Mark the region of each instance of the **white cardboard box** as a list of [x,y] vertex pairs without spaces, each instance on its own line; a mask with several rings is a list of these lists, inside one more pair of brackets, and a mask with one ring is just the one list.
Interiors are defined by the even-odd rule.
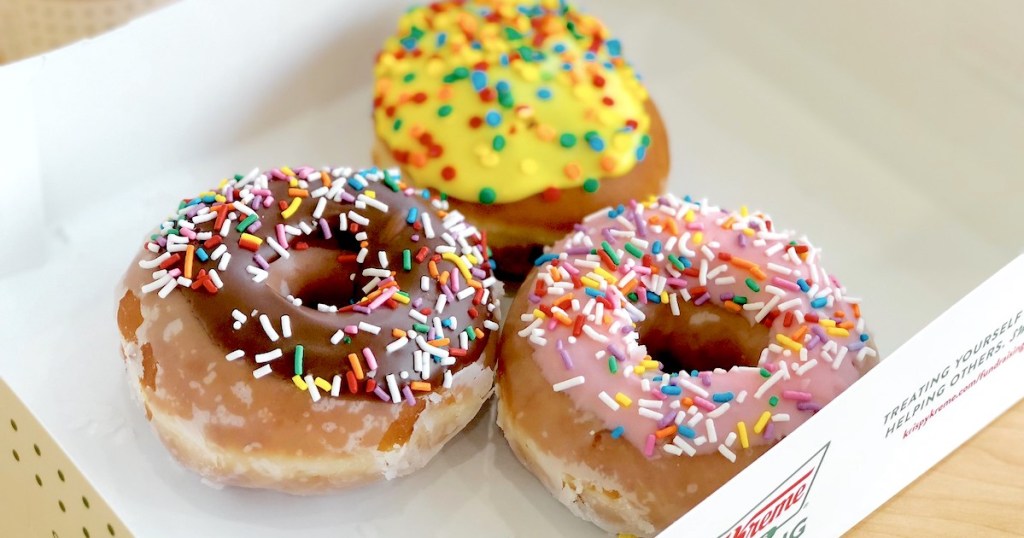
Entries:
[[[211,489],[172,462],[129,397],[117,349],[113,288],[143,235],[167,209],[167,202],[239,170],[285,164],[369,163],[372,54],[394,26],[404,2],[262,2],[190,0],[158,12],[111,34],[0,70],[0,160],[7,199],[0,214],[0,345],[0,373],[130,530],[139,536],[230,535],[262,536],[329,531],[334,535],[388,536],[420,521],[447,535],[590,535],[595,528],[572,517],[515,460],[485,412],[424,471],[399,481],[320,498],[298,499],[267,492]],[[825,265],[865,300],[865,315],[883,355],[893,357],[863,382],[890,385],[863,402],[853,389],[683,520],[695,536],[731,534],[747,513],[806,462],[816,463],[813,488],[804,491],[801,515],[779,530],[793,537],[802,518],[811,537],[842,532],[1023,395],[1007,381],[1022,371],[1019,358],[1009,361],[905,440],[885,439],[884,413],[928,378],[914,360],[944,366],[1024,306],[1019,276],[1000,272],[998,287],[964,300],[960,313],[936,321],[929,332],[908,341],[919,329],[1022,251],[1012,211],[1024,202],[1019,144],[1024,140],[1024,72],[1014,58],[1024,57],[1009,16],[982,15],[953,8],[893,8],[879,21],[870,3],[828,7],[809,2],[741,8],[700,3],[653,2],[638,4],[594,1],[585,6],[609,22],[649,85],[669,126],[673,160],[672,188],[728,207],[748,203],[773,214],[778,225],[803,231],[825,249]],[[881,461],[887,481],[871,480],[877,490],[834,500],[850,471],[864,468],[875,450],[899,450]],[[847,429],[825,431],[828,415],[838,415]]]

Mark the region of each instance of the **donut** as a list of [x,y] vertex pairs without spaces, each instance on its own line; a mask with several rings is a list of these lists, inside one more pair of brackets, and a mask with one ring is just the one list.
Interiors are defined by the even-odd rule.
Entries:
[[500,277],[522,281],[542,247],[564,236],[583,217],[618,200],[654,195],[663,191],[669,167],[668,139],[656,106],[623,53],[623,48],[601,21],[561,1],[520,2],[503,1],[439,2],[411,9],[400,18],[397,32],[387,39],[376,60],[373,111],[376,135],[372,158],[380,166],[400,166],[409,182],[446,193],[453,207],[488,232]]
[[116,316],[131,385],[158,437],[176,459],[211,483],[309,494],[399,477],[421,468],[473,418],[493,389],[495,357],[489,334],[498,328],[500,284],[492,274],[484,235],[434,194],[406,186],[397,170],[285,167],[232,176],[216,188],[183,200],[148,238],[124,277]]
[[515,298],[500,336],[498,378],[498,423],[517,457],[572,512],[608,531],[651,536],[669,525],[808,419],[876,364],[879,357],[861,316],[860,302],[820,265],[820,250],[802,236],[778,229],[769,216],[742,209],[732,212],[701,202],[665,195],[644,203],[629,202],[592,214],[542,256]]

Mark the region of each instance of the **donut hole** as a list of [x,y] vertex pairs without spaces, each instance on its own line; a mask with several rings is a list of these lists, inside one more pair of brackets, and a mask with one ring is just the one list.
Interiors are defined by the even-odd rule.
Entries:
[[752,325],[743,317],[716,306],[699,307],[685,303],[680,305],[680,316],[674,316],[665,309],[655,309],[638,328],[640,344],[645,345],[648,353],[653,359],[662,363],[663,371],[670,373],[713,370],[717,368],[729,369],[735,366],[757,366],[761,351],[767,344],[769,336],[767,328],[760,324]]
[[315,309],[321,304],[341,308],[363,297],[358,279],[353,279],[353,275],[358,273],[358,266],[353,262],[338,262],[339,251],[325,248],[309,248],[305,250],[292,250],[288,259],[278,259],[273,262],[273,268],[265,282],[276,292],[285,297],[291,296],[302,300],[302,306]]

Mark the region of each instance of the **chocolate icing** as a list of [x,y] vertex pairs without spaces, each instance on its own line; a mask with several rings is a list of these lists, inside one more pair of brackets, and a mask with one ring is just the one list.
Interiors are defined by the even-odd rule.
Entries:
[[[214,294],[203,288],[175,289],[171,293],[183,293],[212,341],[219,342],[226,354],[238,349],[245,352],[244,360],[259,368],[254,355],[280,348],[284,355],[268,363],[275,375],[289,380],[296,374],[294,356],[297,344],[303,347],[303,373],[331,381],[336,374],[341,376],[342,396],[378,399],[366,388],[369,377],[359,382],[356,394],[349,393],[346,376],[352,369],[348,356],[355,353],[364,374],[370,373],[362,350],[371,349],[378,366],[373,378],[386,392],[385,375],[394,374],[400,387],[411,381],[429,381],[434,389],[440,386],[445,369],[456,371],[480,359],[490,332],[482,324],[497,315],[496,301],[491,293],[486,304],[479,304],[480,293],[461,300],[449,300],[440,319],[455,318],[457,331],[445,328],[443,335],[423,335],[425,339],[451,337],[450,349],[459,347],[458,334],[471,326],[482,330],[483,336],[470,341],[464,356],[453,356],[455,364],[445,367],[433,361],[426,379],[414,370],[414,333],[406,346],[389,354],[385,347],[396,339],[391,329],[409,330],[418,322],[408,315],[418,298],[420,311],[428,314],[428,326],[433,326],[434,308],[440,295],[445,295],[437,278],[432,278],[427,292],[420,289],[421,276],[428,275],[428,264],[432,259],[440,272],[461,273],[456,264],[437,253],[437,248],[450,246],[443,237],[442,212],[423,199],[421,190],[393,189],[370,170],[362,172],[369,185],[361,191],[346,183],[344,193],[327,202],[322,215],[331,228],[332,238],[326,238],[313,214],[318,198],[303,198],[296,213],[285,219],[278,201],[291,202],[289,181],[271,178],[267,186],[275,200],[271,207],[255,210],[261,227],[253,234],[265,240],[255,253],[242,247],[236,227],[247,215],[238,212],[223,243],[232,257],[227,269],[219,273],[224,285]],[[301,298],[305,289],[322,298],[326,294],[357,302],[364,297],[362,287],[374,278],[361,273],[368,268],[380,268],[379,251],[385,252],[395,283],[413,299],[408,305],[391,299],[369,313],[354,312],[346,301],[337,305],[339,312],[321,312],[313,302],[296,305],[271,284],[294,284],[294,279],[275,277],[256,283],[246,266],[258,267],[256,253],[269,262],[269,274],[297,271],[298,289],[291,290]],[[268,243],[278,224],[298,227],[302,221],[314,228],[312,233],[288,237],[290,258],[281,258]],[[347,334],[351,342],[330,343],[337,330],[364,322],[381,327],[379,335],[361,330],[356,334]],[[430,214],[436,236],[428,239],[418,217],[412,225],[406,221],[411,209]],[[355,197],[373,191],[376,200],[389,206],[387,213],[370,206],[358,208]],[[259,321],[259,315],[266,314],[280,338],[272,342]],[[219,262],[194,260],[193,274],[216,268]],[[362,247],[355,234],[366,233],[363,244],[369,251],[361,264],[352,259]],[[366,226],[358,226],[346,216],[351,210],[371,220]],[[195,232],[217,232],[215,220],[196,224]],[[466,236],[468,244],[486,250],[477,232]],[[238,309],[248,318],[236,331],[232,311]],[[290,316],[291,337],[283,337],[281,316]],[[484,271],[478,282],[491,275],[489,262],[469,266]],[[408,249],[413,258],[410,272],[403,269],[403,251]],[[420,264],[414,259],[423,246],[430,250]],[[341,215],[345,213],[350,229],[339,230]],[[312,275],[333,275],[326,284]],[[319,181],[311,181],[308,190],[314,191],[321,186]],[[460,273],[456,278],[464,290],[467,281]],[[455,242],[456,254],[466,254],[463,246]],[[333,183],[347,182],[347,177],[337,177]],[[234,189],[230,198],[238,199],[239,189]],[[397,172],[391,185],[398,189]],[[198,206],[213,207],[221,204],[214,202]],[[449,218],[457,223],[462,220],[453,214]],[[193,240],[191,244],[202,246],[203,241]],[[409,379],[399,377],[405,371]]]

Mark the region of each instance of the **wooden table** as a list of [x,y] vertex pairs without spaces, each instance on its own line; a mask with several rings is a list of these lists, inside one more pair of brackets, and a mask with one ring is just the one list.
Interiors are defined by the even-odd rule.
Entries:
[[964,445],[906,488],[851,531],[848,536],[859,538],[896,537],[1024,537],[1024,401],[1021,401]]

